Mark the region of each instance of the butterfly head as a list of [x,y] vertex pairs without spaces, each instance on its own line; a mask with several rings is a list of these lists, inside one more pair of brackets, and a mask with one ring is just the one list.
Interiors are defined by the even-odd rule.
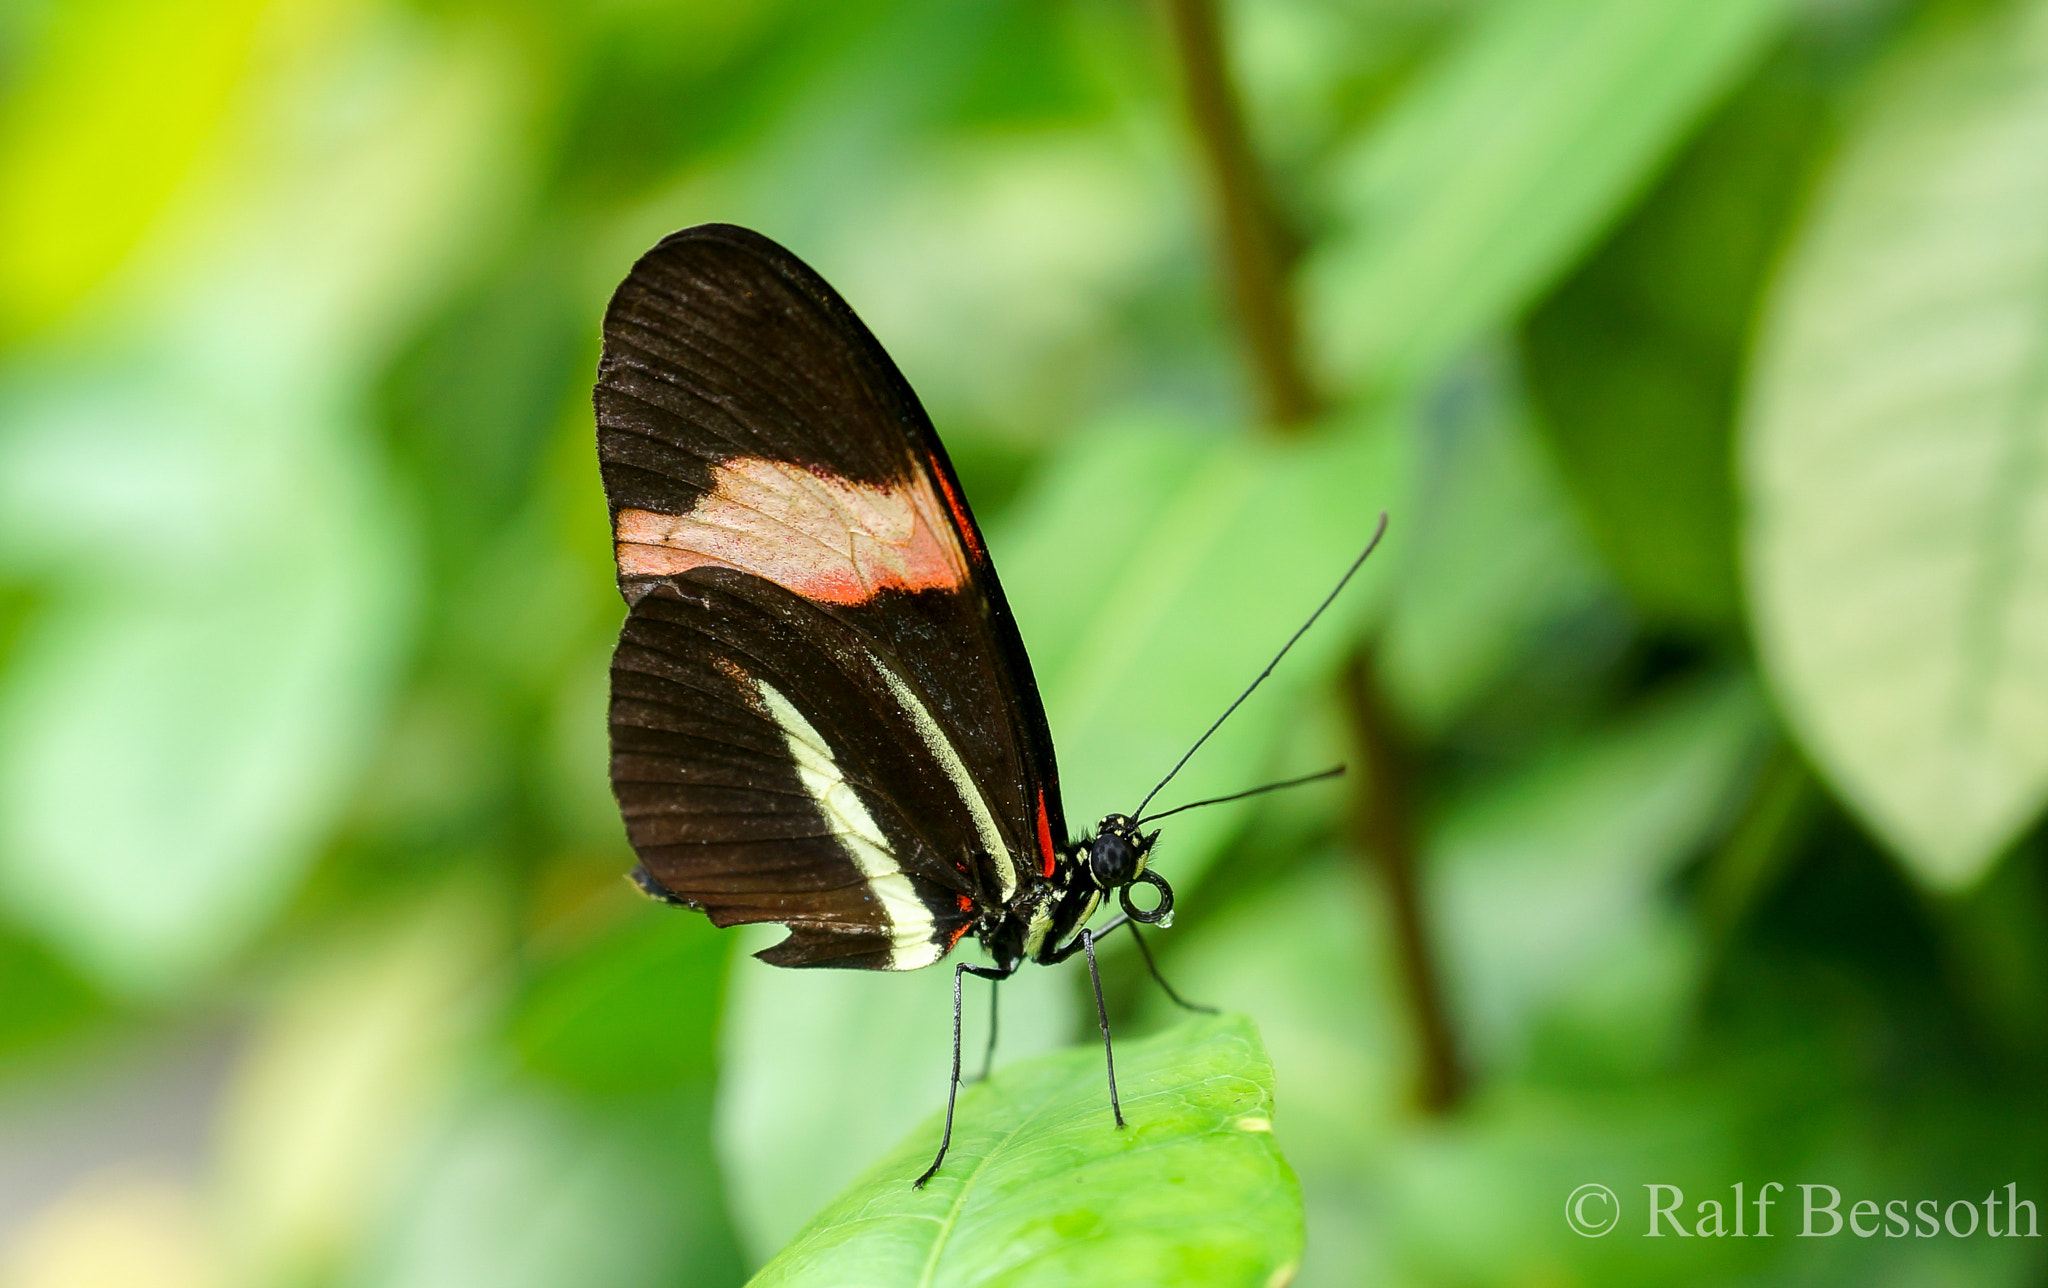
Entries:
[[[1083,843],[1083,866],[1089,880],[1102,891],[1117,891],[1125,911],[1133,920],[1149,924],[1161,924],[1171,915],[1172,891],[1165,881],[1147,870],[1148,856],[1160,833],[1143,833],[1133,817],[1113,813],[1102,820],[1095,835]],[[1130,886],[1139,883],[1150,885],[1160,894],[1156,907],[1142,911],[1131,902]]]

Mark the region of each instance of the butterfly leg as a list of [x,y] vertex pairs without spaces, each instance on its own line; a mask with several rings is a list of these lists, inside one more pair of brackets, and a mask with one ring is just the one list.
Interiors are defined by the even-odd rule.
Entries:
[[1172,1001],[1186,1010],[1208,1014],[1220,1013],[1217,1007],[1189,1002],[1180,995],[1164,978],[1158,969],[1149,948],[1138,931],[1136,925],[1131,924],[1131,934],[1138,947],[1150,974]]
[[912,1184],[920,1190],[939,1169],[949,1149],[957,1096],[961,1081],[962,1021],[962,975],[970,974],[993,981],[1005,980],[1012,971],[961,963],[956,965],[953,986],[953,1022],[952,1063],[945,1123],[941,1144],[931,1165]]
[[1094,946],[1094,935],[1084,927],[1078,934],[1087,957],[1105,1051],[1109,1091],[1116,1126],[1120,1130],[1126,1126],[1121,1112],[1115,1078],[1113,1053],[1110,1032]]
[[993,1058],[997,1043],[998,1023],[998,1010],[1000,990],[1000,979],[991,979],[990,1025],[982,1069],[974,1080],[978,1082],[988,1078],[992,1070]]
[[1094,947],[1096,940],[1123,925],[1131,919],[1126,916],[1119,916],[1106,923],[1100,934],[1083,927],[1073,939],[1043,959],[1048,965],[1062,962],[1078,951],[1084,951],[1087,957],[1104,1045],[1112,1110],[1118,1128],[1122,1129],[1126,1124],[1121,1112],[1114,1071],[1113,1048]]

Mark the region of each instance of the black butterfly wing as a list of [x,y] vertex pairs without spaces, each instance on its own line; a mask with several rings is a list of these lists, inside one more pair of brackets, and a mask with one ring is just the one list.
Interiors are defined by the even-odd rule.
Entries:
[[942,957],[977,916],[1049,866],[1064,831],[1052,745],[1027,658],[975,524],[928,419],[896,367],[837,294],[786,250],[750,231],[715,224],[673,234],[640,260],[610,303],[595,397],[602,468],[613,521],[621,588],[632,606],[613,665],[613,781],[649,892],[702,908],[720,925],[780,920],[793,934],[763,956],[777,964],[910,968]]

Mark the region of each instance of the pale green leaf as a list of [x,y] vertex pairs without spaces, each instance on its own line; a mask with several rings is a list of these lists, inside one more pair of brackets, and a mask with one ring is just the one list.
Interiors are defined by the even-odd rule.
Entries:
[[[338,1288],[653,1288],[657,1285],[730,1285],[742,1277],[706,1127],[718,996],[731,940],[701,918],[656,905],[619,883],[603,900],[614,905],[574,932],[528,941],[522,995],[479,1035],[463,1014],[392,1005],[390,984],[335,972],[339,984],[356,983],[366,1015],[392,1008],[426,1024],[409,1045],[464,1056],[441,1079],[393,1078],[420,1057],[354,1016],[298,1037],[296,1079],[272,1086],[265,1114],[238,1113],[242,1162],[252,1154],[265,1166],[248,1171],[229,1211],[310,1216],[309,1232],[343,1244],[339,1267],[271,1260],[237,1282],[333,1284]],[[382,1152],[402,1163],[375,1188],[368,1221],[332,1240],[340,1215],[364,1216],[337,1165]],[[344,1114],[333,1092],[362,1082]],[[267,1192],[294,1182],[298,1191],[286,1205]],[[306,1190],[310,1178],[323,1179],[329,1192]]]
[[564,1102],[538,1094],[513,1091],[465,1107],[443,1126],[412,1183],[399,1189],[391,1226],[365,1257],[359,1273],[329,1282],[372,1288],[651,1288],[679,1282],[678,1271],[686,1265],[687,1209],[630,1134],[604,1130]]
[[801,249],[858,310],[911,381],[950,445],[957,449],[974,434],[998,433],[1017,443],[1037,442],[1050,427],[1073,423],[1108,372],[1129,361],[1121,311],[1156,269],[1160,229],[1179,207],[1183,180],[1114,133],[1020,133],[978,137],[969,146],[873,156],[876,178],[822,209],[808,192],[791,193],[790,210],[775,210],[766,225],[802,230]]
[[22,63],[18,50],[9,49],[10,75],[0,106],[0,211],[0,332],[9,339],[58,319],[116,268],[186,181],[234,108],[261,47],[266,5],[243,0],[187,7],[144,0],[100,0],[49,9],[41,57]]
[[1781,0],[1509,0],[1486,11],[1464,38],[1341,163],[1336,205],[1344,227],[1306,265],[1307,316],[1326,376],[1343,387],[1389,387],[1427,376],[1447,355],[1507,319],[1554,278],[1645,183],[1692,122],[1760,51],[1788,6]]
[[1970,884],[2039,812],[2048,789],[2048,226],[2048,7],[2035,4],[1915,41],[1872,89],[1790,259],[1761,340],[1741,441],[1748,585],[1759,651],[1802,744],[1840,794],[1932,886]]
[[94,371],[86,387],[13,404],[11,437],[0,441],[0,553],[42,574],[40,545],[91,546],[26,630],[0,696],[0,898],[106,983],[141,994],[173,991],[219,963],[273,911],[312,855],[380,716],[409,589],[388,505],[356,442],[325,424],[278,432],[278,421],[173,384]]
[[220,144],[219,162],[106,290],[119,302],[102,320],[16,368],[0,416],[0,566],[38,588],[43,601],[0,692],[0,899],[108,983],[138,993],[173,991],[221,963],[277,908],[339,814],[378,727],[407,626],[411,585],[402,515],[387,486],[360,403],[390,333],[455,263],[504,134],[505,65],[490,41],[407,24],[333,40],[309,23],[251,93],[256,107]]
[[939,1123],[929,1121],[826,1209],[753,1282],[756,1288],[951,1288],[1099,1283],[1268,1288],[1288,1282],[1302,1250],[1300,1191],[1273,1140],[1273,1070],[1249,1020],[1226,1015],[1194,1019],[1156,1036],[1118,1044],[1118,1079],[1129,1127],[1119,1132],[1111,1124],[1100,1048],[1087,1044],[1010,1068],[962,1093],[952,1147],[944,1167],[922,1191],[911,1187],[937,1144]]
[[224,1212],[218,1227],[223,1253],[247,1282],[287,1283],[323,1279],[380,1214],[383,1196],[404,1170],[456,1078],[457,1069],[492,1000],[487,985],[497,950],[488,921],[493,891],[473,882],[457,882],[408,907],[329,937],[277,972],[254,1014],[218,1109],[215,1181]]
[[[1382,510],[1394,512],[1385,545],[1328,615],[1154,804],[1155,809],[1254,786],[1303,693],[1315,690],[1355,645],[1359,625],[1376,612],[1394,548],[1407,539],[1398,440],[1382,426],[1355,426],[1300,442],[1282,444],[1158,427],[1109,428],[1081,437],[990,541],[1032,657],[1057,745],[1068,825],[1079,832],[1107,812],[1131,810],[1254,677],[1329,591],[1369,537]],[[1197,877],[1244,816],[1238,807],[1223,806],[1185,814],[1167,823],[1154,866],[1174,883]]]

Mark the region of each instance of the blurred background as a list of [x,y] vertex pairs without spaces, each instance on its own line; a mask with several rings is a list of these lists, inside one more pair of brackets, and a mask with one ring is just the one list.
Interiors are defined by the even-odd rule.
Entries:
[[[1345,780],[1173,819],[1155,860],[1179,891],[1180,924],[1153,940],[1182,991],[1253,1014],[1279,1070],[1279,1132],[1310,1206],[1302,1284],[2043,1284],[2048,1243],[2015,1237],[1795,1238],[1800,1181],[1880,1202],[2048,1196],[2048,895],[2040,818],[2048,775],[2048,4],[2015,0],[1234,0],[718,0],[17,0],[0,8],[0,1284],[8,1288],[733,1285],[944,1097],[947,979],[772,971],[743,955],[767,940],[639,901],[604,773],[604,667],[619,620],[587,401],[604,301],[639,251],[680,225],[737,221],[789,244],[859,309],[928,403],[988,532],[1045,690],[1075,824],[1132,804],[1297,624],[1388,510],[1390,533],[1355,590],[1176,785],[1167,805],[1346,760]],[[1646,1183],[1722,1200],[1785,1183],[1771,1239],[1641,1237]],[[1005,1058],[1074,1037],[1085,972],[1053,969],[1009,986]],[[1122,1033],[1173,1019],[1123,943],[1104,965]],[[1623,1196],[1623,1229],[1589,1241],[1559,1219],[1567,1193],[1592,1181]]]

